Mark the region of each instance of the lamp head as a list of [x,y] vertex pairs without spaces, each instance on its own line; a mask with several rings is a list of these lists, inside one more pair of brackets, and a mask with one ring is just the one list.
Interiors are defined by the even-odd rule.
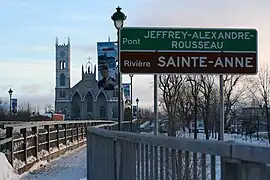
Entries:
[[118,6],[116,9],[116,11],[111,17],[111,18],[114,22],[114,25],[117,30],[119,30],[123,27],[124,21],[125,21],[127,17],[121,10],[121,9],[123,9]]
[[8,92],[10,96],[11,96],[13,92],[14,91],[10,88]]

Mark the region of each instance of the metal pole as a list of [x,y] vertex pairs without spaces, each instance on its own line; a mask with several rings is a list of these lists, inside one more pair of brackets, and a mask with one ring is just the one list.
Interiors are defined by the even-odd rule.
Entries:
[[10,93],[10,117],[12,113],[12,95]]
[[157,75],[154,75],[154,110],[155,120],[155,124],[154,128],[155,127],[154,131],[154,135],[158,135],[158,122],[159,124],[158,117],[158,93],[157,95],[158,86]]
[[139,108],[138,110],[139,106],[138,107],[139,102],[137,100],[137,107],[136,116],[136,120],[138,120],[138,116]]
[[131,132],[133,132],[133,75],[134,74],[130,75],[130,79],[131,83],[130,81],[131,86],[130,89],[131,87],[130,92],[131,90],[130,94],[131,92],[130,102],[131,100],[131,121],[130,119],[131,123],[130,121],[131,125]]
[[220,75],[220,131],[219,140],[223,141],[224,139],[224,95],[223,88],[224,84],[223,75]]
[[119,114],[118,123],[118,131],[121,131],[122,115],[123,117],[122,110],[122,75],[120,71],[120,43],[119,30],[117,30],[117,45],[118,53],[117,51],[118,55],[118,93],[119,91],[118,98],[118,110]]

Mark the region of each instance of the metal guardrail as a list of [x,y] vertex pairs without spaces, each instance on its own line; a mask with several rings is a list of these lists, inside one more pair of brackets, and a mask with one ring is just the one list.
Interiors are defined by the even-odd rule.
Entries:
[[2,140],[0,140],[0,145],[3,145],[7,143],[12,141],[13,139],[11,136],[10,138],[6,138]]
[[19,126],[23,126],[27,127],[36,126],[38,124],[48,125],[48,124],[52,125],[53,124],[70,124],[79,122],[82,123],[89,123],[93,124],[102,123],[111,123],[116,121],[99,120],[69,120],[67,121],[32,121],[28,122],[24,121],[0,121],[0,125],[1,123],[4,127],[5,128],[9,126],[14,126],[12,127]]
[[87,162],[87,179],[96,180],[145,180],[211,180],[215,180],[219,178],[223,180],[270,180],[270,171],[268,166],[270,163],[270,147],[261,147],[231,142],[222,142],[211,140],[202,140],[179,138],[164,136],[156,136],[149,134],[143,134],[113,131],[91,127],[89,127],[87,141],[88,145]]

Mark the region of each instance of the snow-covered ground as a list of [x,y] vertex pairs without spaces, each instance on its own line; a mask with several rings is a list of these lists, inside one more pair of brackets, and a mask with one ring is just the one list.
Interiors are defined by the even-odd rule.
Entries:
[[[249,136],[246,136],[248,137],[242,135],[234,134],[226,134],[225,132],[224,137],[224,141],[232,141],[240,143],[248,144],[253,145],[265,146],[270,147],[270,144],[269,144],[267,139],[263,138],[260,138],[258,141],[256,137],[252,137],[251,140]],[[194,134],[192,132],[191,134],[187,133],[178,132],[177,136],[179,137],[190,138],[194,138]],[[203,133],[198,133],[197,137],[199,138],[197,139],[206,139],[205,134]],[[210,140],[218,140],[211,137],[210,136]]]
[[[250,140],[250,137],[248,136],[246,136],[238,134],[226,134],[225,132],[224,137],[224,141],[232,141],[236,142],[241,143],[252,145],[261,146],[265,146],[270,147],[270,144],[268,143],[268,139],[264,138],[259,138],[259,141],[254,134]],[[177,133],[177,137],[194,139],[194,133],[185,133],[181,131],[178,131]],[[198,133],[197,136],[198,139],[206,139],[206,137],[204,133]],[[141,132],[141,134],[154,134],[154,132]],[[167,136],[167,133],[159,133],[159,135],[163,136]],[[217,140],[219,139],[215,139],[210,136],[210,140]],[[263,132],[258,134],[264,134],[266,137],[266,133],[268,132]]]
[[[43,165],[40,169],[31,171],[22,175],[20,179],[21,180],[74,180],[86,180],[86,172],[87,174],[86,167],[86,148],[85,146],[81,148],[72,152],[68,153],[61,157],[54,160],[47,164]],[[8,180],[10,179],[6,179],[4,180]]]

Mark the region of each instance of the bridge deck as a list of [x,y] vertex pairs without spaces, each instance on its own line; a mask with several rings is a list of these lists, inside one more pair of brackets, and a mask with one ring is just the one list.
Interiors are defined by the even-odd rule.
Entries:
[[50,179],[57,180],[65,180],[63,179],[70,180],[86,180],[86,159],[87,161],[86,154],[86,147],[83,147],[79,149],[65,155],[47,164],[45,168],[42,168],[36,171],[24,174],[20,179],[21,180],[46,180]]

